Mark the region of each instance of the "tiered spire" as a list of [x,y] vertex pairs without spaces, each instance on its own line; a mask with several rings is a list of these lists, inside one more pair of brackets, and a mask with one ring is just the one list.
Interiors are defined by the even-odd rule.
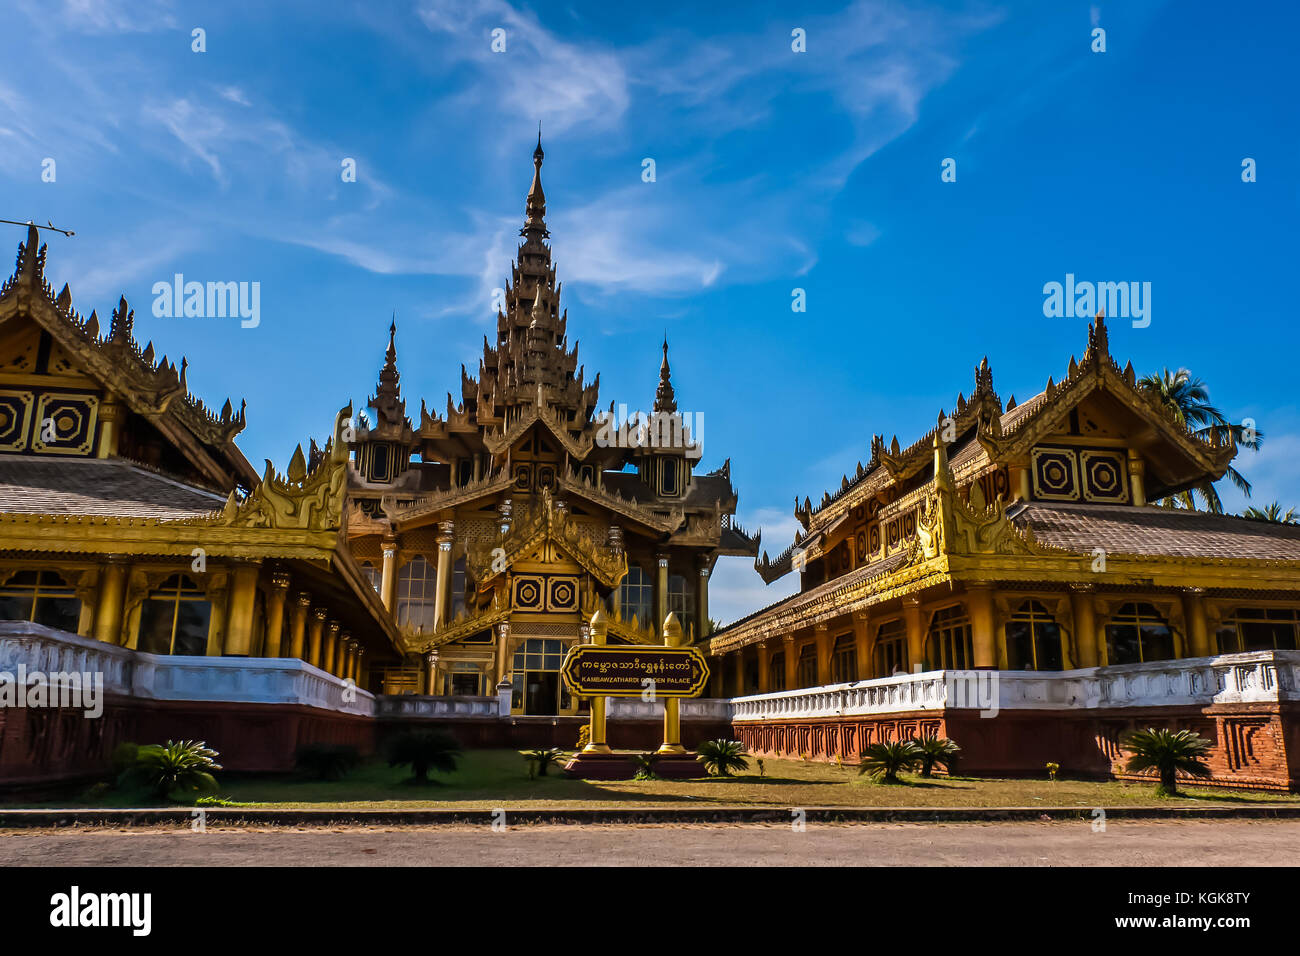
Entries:
[[653,410],[655,412],[675,413],[677,409],[674,391],[671,381],[671,372],[668,357],[668,344],[665,336],[662,348],[663,352],[659,380]]
[[405,421],[405,402],[400,395],[400,376],[396,364],[395,331],[395,315],[390,325],[390,334],[385,359],[385,363],[380,373],[375,395],[368,399],[368,405],[378,413],[379,419],[377,426],[382,429],[387,428],[401,428],[405,423],[409,429],[409,423]]

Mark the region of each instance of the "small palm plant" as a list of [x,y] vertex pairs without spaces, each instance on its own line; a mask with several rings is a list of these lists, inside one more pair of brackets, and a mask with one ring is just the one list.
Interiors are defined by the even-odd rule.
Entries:
[[546,749],[537,749],[524,752],[523,756],[530,764],[530,773],[534,771],[538,776],[546,776],[548,767],[561,761],[567,754],[557,746]]
[[878,782],[886,784],[898,784],[902,783],[898,776],[899,771],[912,769],[920,760],[920,750],[913,741],[888,741],[872,744],[864,748],[862,761],[859,766],[859,774],[868,774]]
[[1120,743],[1131,754],[1124,768],[1129,773],[1157,772],[1160,781],[1156,789],[1156,796],[1177,796],[1177,774],[1182,773],[1191,777],[1206,778],[1212,773],[1204,762],[1213,743],[1190,730],[1175,731],[1149,728],[1128,733]]
[[918,762],[921,769],[920,776],[929,779],[935,766],[940,766],[950,772],[961,748],[957,743],[949,738],[935,735],[928,735],[913,740],[919,751]]
[[748,763],[743,743],[736,740],[716,739],[703,741],[698,747],[696,760],[703,764],[710,776],[731,776],[733,771],[748,770]]
[[660,757],[659,753],[650,752],[648,753],[640,753],[631,755],[630,759],[637,768],[633,780],[653,780],[658,778],[654,771],[654,767]]
[[459,744],[451,735],[441,731],[408,731],[395,736],[388,747],[388,766],[410,765],[413,773],[412,781],[419,784],[431,783],[428,776],[430,770],[452,774],[457,768],[457,762],[461,752]]
[[173,794],[216,790],[217,782],[211,771],[223,769],[216,761],[219,753],[207,747],[205,742],[185,741],[177,742],[168,740],[166,744],[139,747],[136,754],[135,770],[143,781],[149,785],[159,797],[166,798]]

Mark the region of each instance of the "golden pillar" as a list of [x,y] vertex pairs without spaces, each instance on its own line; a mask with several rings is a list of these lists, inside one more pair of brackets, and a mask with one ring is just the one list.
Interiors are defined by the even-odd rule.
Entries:
[[266,611],[267,617],[263,657],[274,658],[282,657],[281,649],[284,620],[284,609],[290,583],[290,577],[282,572],[275,572],[271,578],[271,587],[267,598]]
[[496,626],[497,643],[496,648],[496,680],[498,684],[509,676],[509,623],[501,623]]
[[348,679],[351,674],[353,643],[350,632],[343,630],[339,636],[338,649],[336,653],[336,663],[335,674],[341,679]]
[[336,621],[328,621],[322,641],[322,656],[321,669],[332,674],[337,674],[336,665],[336,658],[338,650],[338,644],[341,625]]
[[121,556],[109,555],[107,564],[101,567],[97,595],[94,626],[94,637],[98,640],[114,644],[121,643],[123,604],[128,567],[125,560]]
[[1215,652],[1211,649],[1203,588],[1186,588],[1183,592],[1183,601],[1187,632],[1189,657],[1205,657]]
[[668,611],[668,556],[659,553],[656,557],[656,579],[654,596],[655,600],[655,620],[662,621],[666,618]]
[[[606,709],[607,697],[598,696],[591,699],[590,731],[589,742],[583,749],[583,753],[612,753],[606,741]],[[599,646],[607,644],[607,620],[603,610],[598,608],[591,618],[590,629],[592,643]]]
[[302,659],[304,655],[304,648],[307,616],[310,607],[311,597],[307,591],[300,591],[296,596],[294,604],[290,611],[289,632],[289,639],[286,657]]
[[358,642],[353,659],[353,679],[355,684],[361,688],[363,681],[363,657],[366,649]]
[[397,549],[396,542],[392,540],[384,540],[382,554],[383,552],[380,592],[381,601],[390,613],[394,613],[396,582],[396,561]]
[[1086,668],[1097,666],[1099,661],[1098,650],[1100,645],[1092,597],[1093,585],[1072,585],[1071,601],[1075,630],[1076,660],[1079,667]]
[[819,686],[825,686],[831,683],[831,643],[829,630],[827,625],[823,623],[814,626],[814,633],[817,673],[817,682]]
[[1134,505],[1139,506],[1146,505],[1144,482],[1144,461],[1135,449],[1127,449],[1127,462],[1133,501]]
[[239,562],[234,565],[231,575],[232,580],[228,602],[225,644],[222,652],[226,656],[248,656],[251,650],[254,625],[254,615],[256,603],[256,589],[259,567],[253,562]]
[[318,607],[312,610],[310,625],[308,629],[306,662],[316,667],[321,667],[321,650],[322,634],[328,614],[328,608]]
[[117,456],[119,449],[119,432],[117,427],[122,418],[122,407],[119,403],[112,401],[105,401],[100,404],[98,409],[99,429],[99,437],[97,453],[97,458],[104,459]]
[[[682,754],[687,752],[681,743],[680,718],[680,702],[677,697],[664,698],[664,740],[657,752],[663,754]],[[664,621],[663,630],[663,642],[666,647],[679,647],[686,643],[681,626],[675,614],[670,613]]]
[[766,640],[761,640],[757,645],[758,667],[758,693],[770,693],[770,649]]
[[735,680],[736,696],[744,696],[746,692],[744,664],[744,648],[740,647],[735,651],[734,665],[734,676]]
[[868,616],[865,612],[854,612],[852,616],[858,680],[870,679],[873,675],[873,670],[870,658]]
[[445,619],[448,603],[448,595],[450,584],[451,556],[454,528],[453,521],[439,522],[437,570],[435,601],[435,631],[440,629],[446,624]]
[[797,660],[794,633],[782,636],[783,651],[784,655],[785,690],[797,690]]
[[426,672],[426,693],[431,696],[435,696],[439,693],[438,682],[438,653],[435,651],[431,651],[425,654]]
[[702,640],[708,636],[709,630],[709,583],[711,572],[707,556],[701,556],[699,566],[697,598],[697,627],[695,637],[697,641]]
[[916,598],[905,598],[903,604],[908,654],[907,669],[912,672],[916,672],[926,666],[925,657],[925,632],[920,601]]
[[988,586],[968,586],[968,611],[971,621],[974,664],[975,668],[997,668],[999,661],[997,639],[995,631],[992,591]]
[[1017,497],[1022,501],[1028,501],[1030,498],[1030,473],[1028,464],[1024,464],[1011,467],[1014,469],[1017,492]]

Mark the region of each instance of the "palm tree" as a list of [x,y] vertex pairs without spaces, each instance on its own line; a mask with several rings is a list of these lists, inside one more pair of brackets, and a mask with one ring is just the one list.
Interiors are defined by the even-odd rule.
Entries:
[[548,749],[537,749],[523,752],[525,759],[535,766],[538,775],[546,777],[548,766],[557,763],[566,756],[565,752],[556,746]]
[[878,782],[888,784],[898,784],[902,782],[897,775],[900,771],[912,769],[921,759],[920,748],[911,740],[905,741],[888,741],[872,744],[864,748],[862,760],[859,766],[859,774],[868,774]]
[[[1201,440],[1218,444],[1230,439],[1239,446],[1258,451],[1264,435],[1257,429],[1229,422],[1218,408],[1209,403],[1207,385],[1184,368],[1172,371],[1165,367],[1160,374],[1147,374],[1137,382],[1138,387],[1156,399],[1159,404],[1172,414],[1176,421]],[[1181,507],[1194,510],[1196,497],[1203,499],[1206,508],[1210,513],[1223,514],[1222,504],[1212,481],[1208,480],[1162,501],[1166,507]],[[1249,497],[1252,485],[1233,467],[1229,465],[1225,475],[1245,496]]]
[[713,776],[731,776],[733,771],[748,770],[748,764],[743,743],[733,740],[718,739],[704,741],[699,745],[696,759],[704,765],[708,773]]
[[1297,517],[1295,508],[1289,508],[1283,513],[1282,507],[1277,501],[1273,501],[1261,509],[1254,506],[1249,507],[1242,512],[1240,516],[1253,520],[1284,524],[1300,524],[1300,517]]
[[1192,777],[1208,778],[1212,773],[1204,761],[1213,743],[1190,730],[1173,731],[1166,729],[1149,729],[1129,732],[1120,743],[1131,754],[1125,766],[1126,772],[1141,773],[1154,770],[1158,773],[1160,781],[1156,789],[1157,796],[1177,796],[1177,774],[1181,772]]
[[219,753],[206,747],[206,742],[183,741],[175,742],[170,740],[164,745],[148,745],[137,748],[135,769],[158,796],[165,798],[174,793],[181,792],[193,793],[202,790],[211,791],[217,789],[217,781],[210,771],[223,769],[216,761]]
[[918,760],[921,768],[920,776],[929,779],[936,764],[942,767],[949,772],[960,748],[957,743],[949,738],[935,735],[929,735],[912,740],[919,750]]
[[411,765],[413,775],[413,781],[420,784],[430,783],[428,774],[430,770],[452,774],[457,768],[457,761],[461,753],[458,742],[450,735],[441,731],[407,731],[394,737],[389,746],[388,757],[389,766]]

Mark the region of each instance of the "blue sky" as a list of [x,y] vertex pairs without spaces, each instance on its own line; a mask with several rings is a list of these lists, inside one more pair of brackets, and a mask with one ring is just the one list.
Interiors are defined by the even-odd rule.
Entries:
[[[106,317],[122,292],[136,308],[136,334],[169,355],[190,357],[190,387],[211,404],[248,398],[247,457],[285,464],[295,443],[325,433],[335,409],[372,391],[394,311],[404,395],[441,411],[465,361],[473,370],[516,244],[539,120],[554,254],[587,375],[601,371],[602,398],[642,408],[652,400],[662,334],[668,334],[679,405],[705,415],[705,468],[731,456],[742,519],[775,555],[792,538],[794,496],[817,498],[868,455],[874,431],[908,444],[973,385],[973,367],[988,354],[1000,394],[1028,398],[1084,349],[1084,320],[1044,318],[1042,285],[1065,278],[1152,283],[1152,324],[1143,330],[1112,321],[1112,351],[1142,372],[1185,365],[1211,385],[1211,396],[1234,420],[1252,416],[1266,435],[1264,451],[1238,460],[1261,500],[1299,506],[1300,409],[1293,389],[1298,131],[1292,44],[1300,19],[1291,3],[1046,2],[754,4],[264,3],[185,4],[146,0],[16,1],[0,15],[0,218],[50,220],[78,235],[49,238],[51,279],[70,283],[78,309]],[[154,318],[151,286],[178,271],[195,280],[260,281],[262,322],[255,330],[231,320]],[[730,560],[716,574],[712,607],[726,621],[785,595],[790,580],[766,588],[743,560]],[[1243,158],[1257,160],[1258,182],[1241,182]],[[341,161],[357,160],[357,183],[341,182]],[[1093,26],[1106,30],[1106,53],[1091,52]],[[941,161],[956,159],[957,182],[941,182]],[[807,312],[791,312],[792,289],[806,290]],[[206,52],[192,52],[192,29],[206,30]],[[791,51],[793,29],[806,31],[806,53]],[[44,159],[55,159],[55,182],[41,181]],[[655,160],[656,181],[642,181],[643,159]],[[505,52],[491,50],[496,28],[505,30]],[[0,226],[12,246],[23,231]]]

